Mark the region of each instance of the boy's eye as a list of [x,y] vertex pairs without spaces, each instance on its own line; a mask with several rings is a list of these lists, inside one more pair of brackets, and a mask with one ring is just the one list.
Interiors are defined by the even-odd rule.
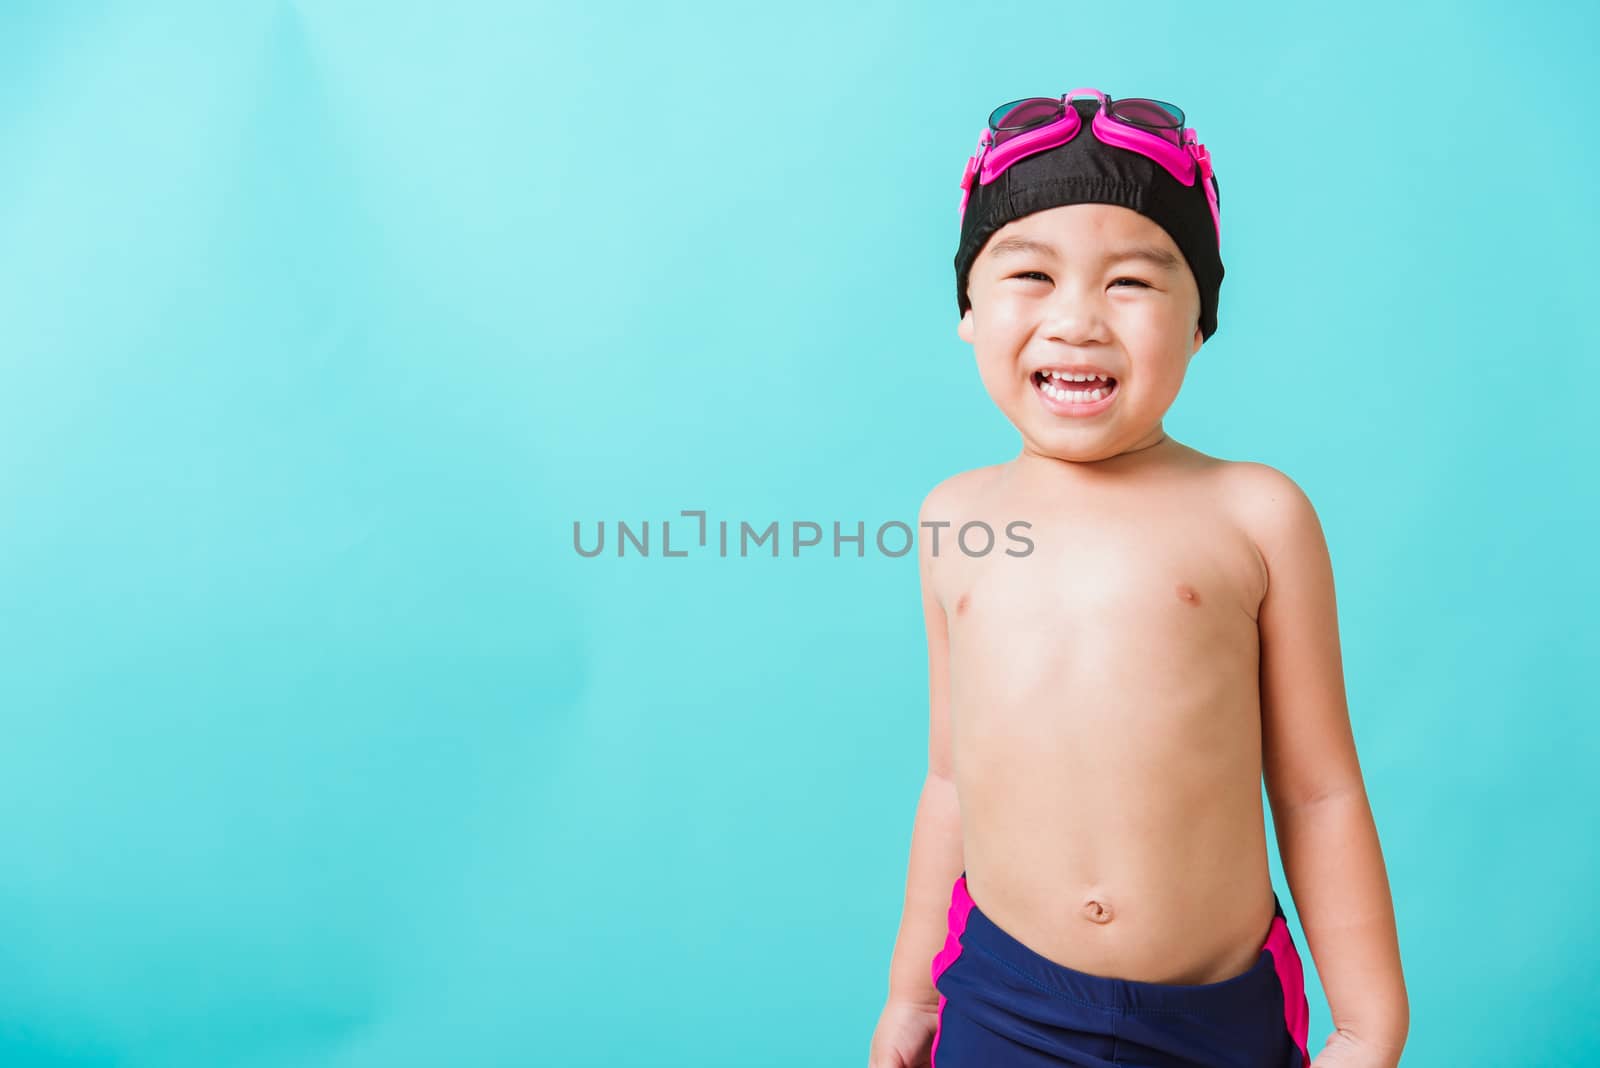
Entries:
[[[1039,271],[1027,271],[1011,276],[1017,278],[1028,278],[1030,277],[1048,281],[1048,276]],[[1139,279],[1130,277],[1121,277],[1114,280],[1113,285],[1120,282],[1131,282],[1138,286],[1149,288],[1149,284]]]

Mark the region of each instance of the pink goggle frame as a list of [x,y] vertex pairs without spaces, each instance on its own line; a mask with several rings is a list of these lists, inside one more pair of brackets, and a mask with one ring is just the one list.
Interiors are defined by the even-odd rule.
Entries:
[[[1159,163],[1178,181],[1187,187],[1202,179],[1220,244],[1220,217],[1209,152],[1199,141],[1196,131],[1183,125],[1182,111],[1161,102],[1130,98],[1115,101],[1094,87],[1070,90],[1060,98],[1032,98],[999,107],[993,115],[1025,113],[1030,103],[1049,115],[1058,104],[1061,114],[1041,123],[1018,130],[996,130],[994,115],[981,135],[975,153],[968,159],[961,183],[960,215],[963,219],[974,181],[987,186],[1016,161],[1071,141],[1079,133],[1082,123],[1077,109],[1070,104],[1075,95],[1092,95],[1100,102],[1090,125],[1095,136],[1103,143],[1137,152]],[[1145,114],[1172,121],[1172,125],[1141,124],[1126,117],[1131,114]]]

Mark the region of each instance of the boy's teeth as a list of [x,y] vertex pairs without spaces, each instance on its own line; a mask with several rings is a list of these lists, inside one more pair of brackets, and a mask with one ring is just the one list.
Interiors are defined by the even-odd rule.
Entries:
[[1073,375],[1052,371],[1041,372],[1041,390],[1056,399],[1074,403],[1087,403],[1101,399],[1110,393],[1111,381],[1105,377],[1080,374]]

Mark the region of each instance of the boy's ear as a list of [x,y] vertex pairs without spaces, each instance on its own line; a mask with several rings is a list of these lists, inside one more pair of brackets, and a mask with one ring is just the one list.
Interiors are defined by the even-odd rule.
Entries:
[[973,313],[971,308],[969,307],[962,317],[958,326],[958,336],[969,344],[973,342],[974,338],[974,332],[972,322]]

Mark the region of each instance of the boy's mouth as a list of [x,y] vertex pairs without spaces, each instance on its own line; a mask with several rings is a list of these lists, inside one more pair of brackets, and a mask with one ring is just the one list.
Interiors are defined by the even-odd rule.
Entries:
[[1109,401],[1117,389],[1117,380],[1112,376],[1096,372],[1076,373],[1048,368],[1033,372],[1031,376],[1033,387],[1054,409],[1059,409],[1071,414],[1091,414],[1105,406],[1102,402]]

